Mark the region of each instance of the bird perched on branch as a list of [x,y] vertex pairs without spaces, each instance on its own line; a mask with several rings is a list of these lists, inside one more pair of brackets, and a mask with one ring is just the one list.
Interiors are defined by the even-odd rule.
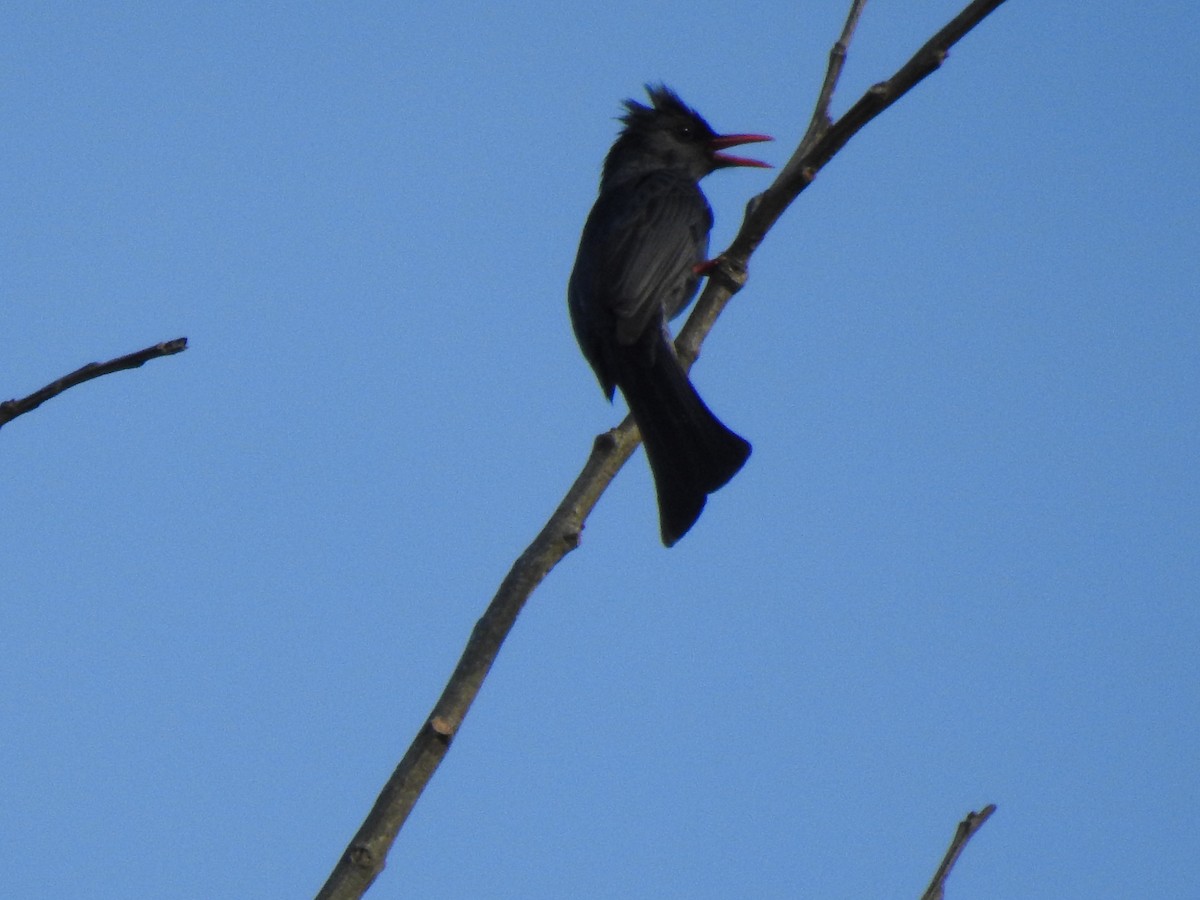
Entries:
[[706,259],[713,214],[697,182],[717,169],[738,166],[770,167],[766,163],[721,153],[725,148],[772,139],[758,134],[718,135],[703,118],[665,86],[646,86],[651,105],[625,100],[624,126],[604,162],[598,198],[586,220],[568,290],[568,305],[576,337],[610,402],[619,387],[639,428],[656,486],[662,542],[671,547],[697,521],[709,494],[723,486],[740,470],[751,452],[750,444],[725,426],[702,401],[677,357],[667,322],[686,309],[711,263]]

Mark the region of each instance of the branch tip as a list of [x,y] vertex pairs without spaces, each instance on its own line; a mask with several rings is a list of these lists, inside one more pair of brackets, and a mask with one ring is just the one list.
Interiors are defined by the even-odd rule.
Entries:
[[955,834],[930,884],[922,896],[922,900],[943,900],[944,896],[945,884],[953,867],[965,848],[967,843],[997,809],[996,804],[989,804],[980,811],[972,811],[958,824]]
[[77,385],[114,372],[140,367],[149,360],[178,353],[187,348],[187,337],[172,339],[102,363],[89,363],[62,377],[24,398],[0,402],[0,427],[19,416],[31,411],[46,401]]

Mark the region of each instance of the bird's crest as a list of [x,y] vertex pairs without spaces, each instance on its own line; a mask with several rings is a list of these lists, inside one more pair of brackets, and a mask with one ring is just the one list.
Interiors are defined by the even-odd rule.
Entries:
[[627,112],[618,119],[628,128],[636,128],[654,118],[656,114],[666,113],[702,119],[696,112],[685,104],[674,91],[662,83],[644,85],[652,106],[647,106],[633,99],[626,99],[623,104]]

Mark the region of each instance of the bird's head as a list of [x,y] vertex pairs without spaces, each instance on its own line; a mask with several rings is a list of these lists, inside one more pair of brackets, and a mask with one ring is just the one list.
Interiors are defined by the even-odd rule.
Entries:
[[626,113],[620,118],[625,126],[606,159],[604,170],[604,180],[659,168],[678,170],[697,180],[720,168],[739,166],[771,168],[767,163],[720,152],[726,149],[744,144],[773,140],[768,136],[757,134],[717,134],[697,112],[684,104],[676,94],[664,85],[647,85],[650,107],[631,99],[624,102]]

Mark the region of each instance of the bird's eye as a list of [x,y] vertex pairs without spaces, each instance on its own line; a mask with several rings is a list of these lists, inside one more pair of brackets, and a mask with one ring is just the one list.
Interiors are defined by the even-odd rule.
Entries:
[[686,140],[690,140],[694,135],[694,128],[689,124],[684,124],[679,127],[677,132],[679,137]]

